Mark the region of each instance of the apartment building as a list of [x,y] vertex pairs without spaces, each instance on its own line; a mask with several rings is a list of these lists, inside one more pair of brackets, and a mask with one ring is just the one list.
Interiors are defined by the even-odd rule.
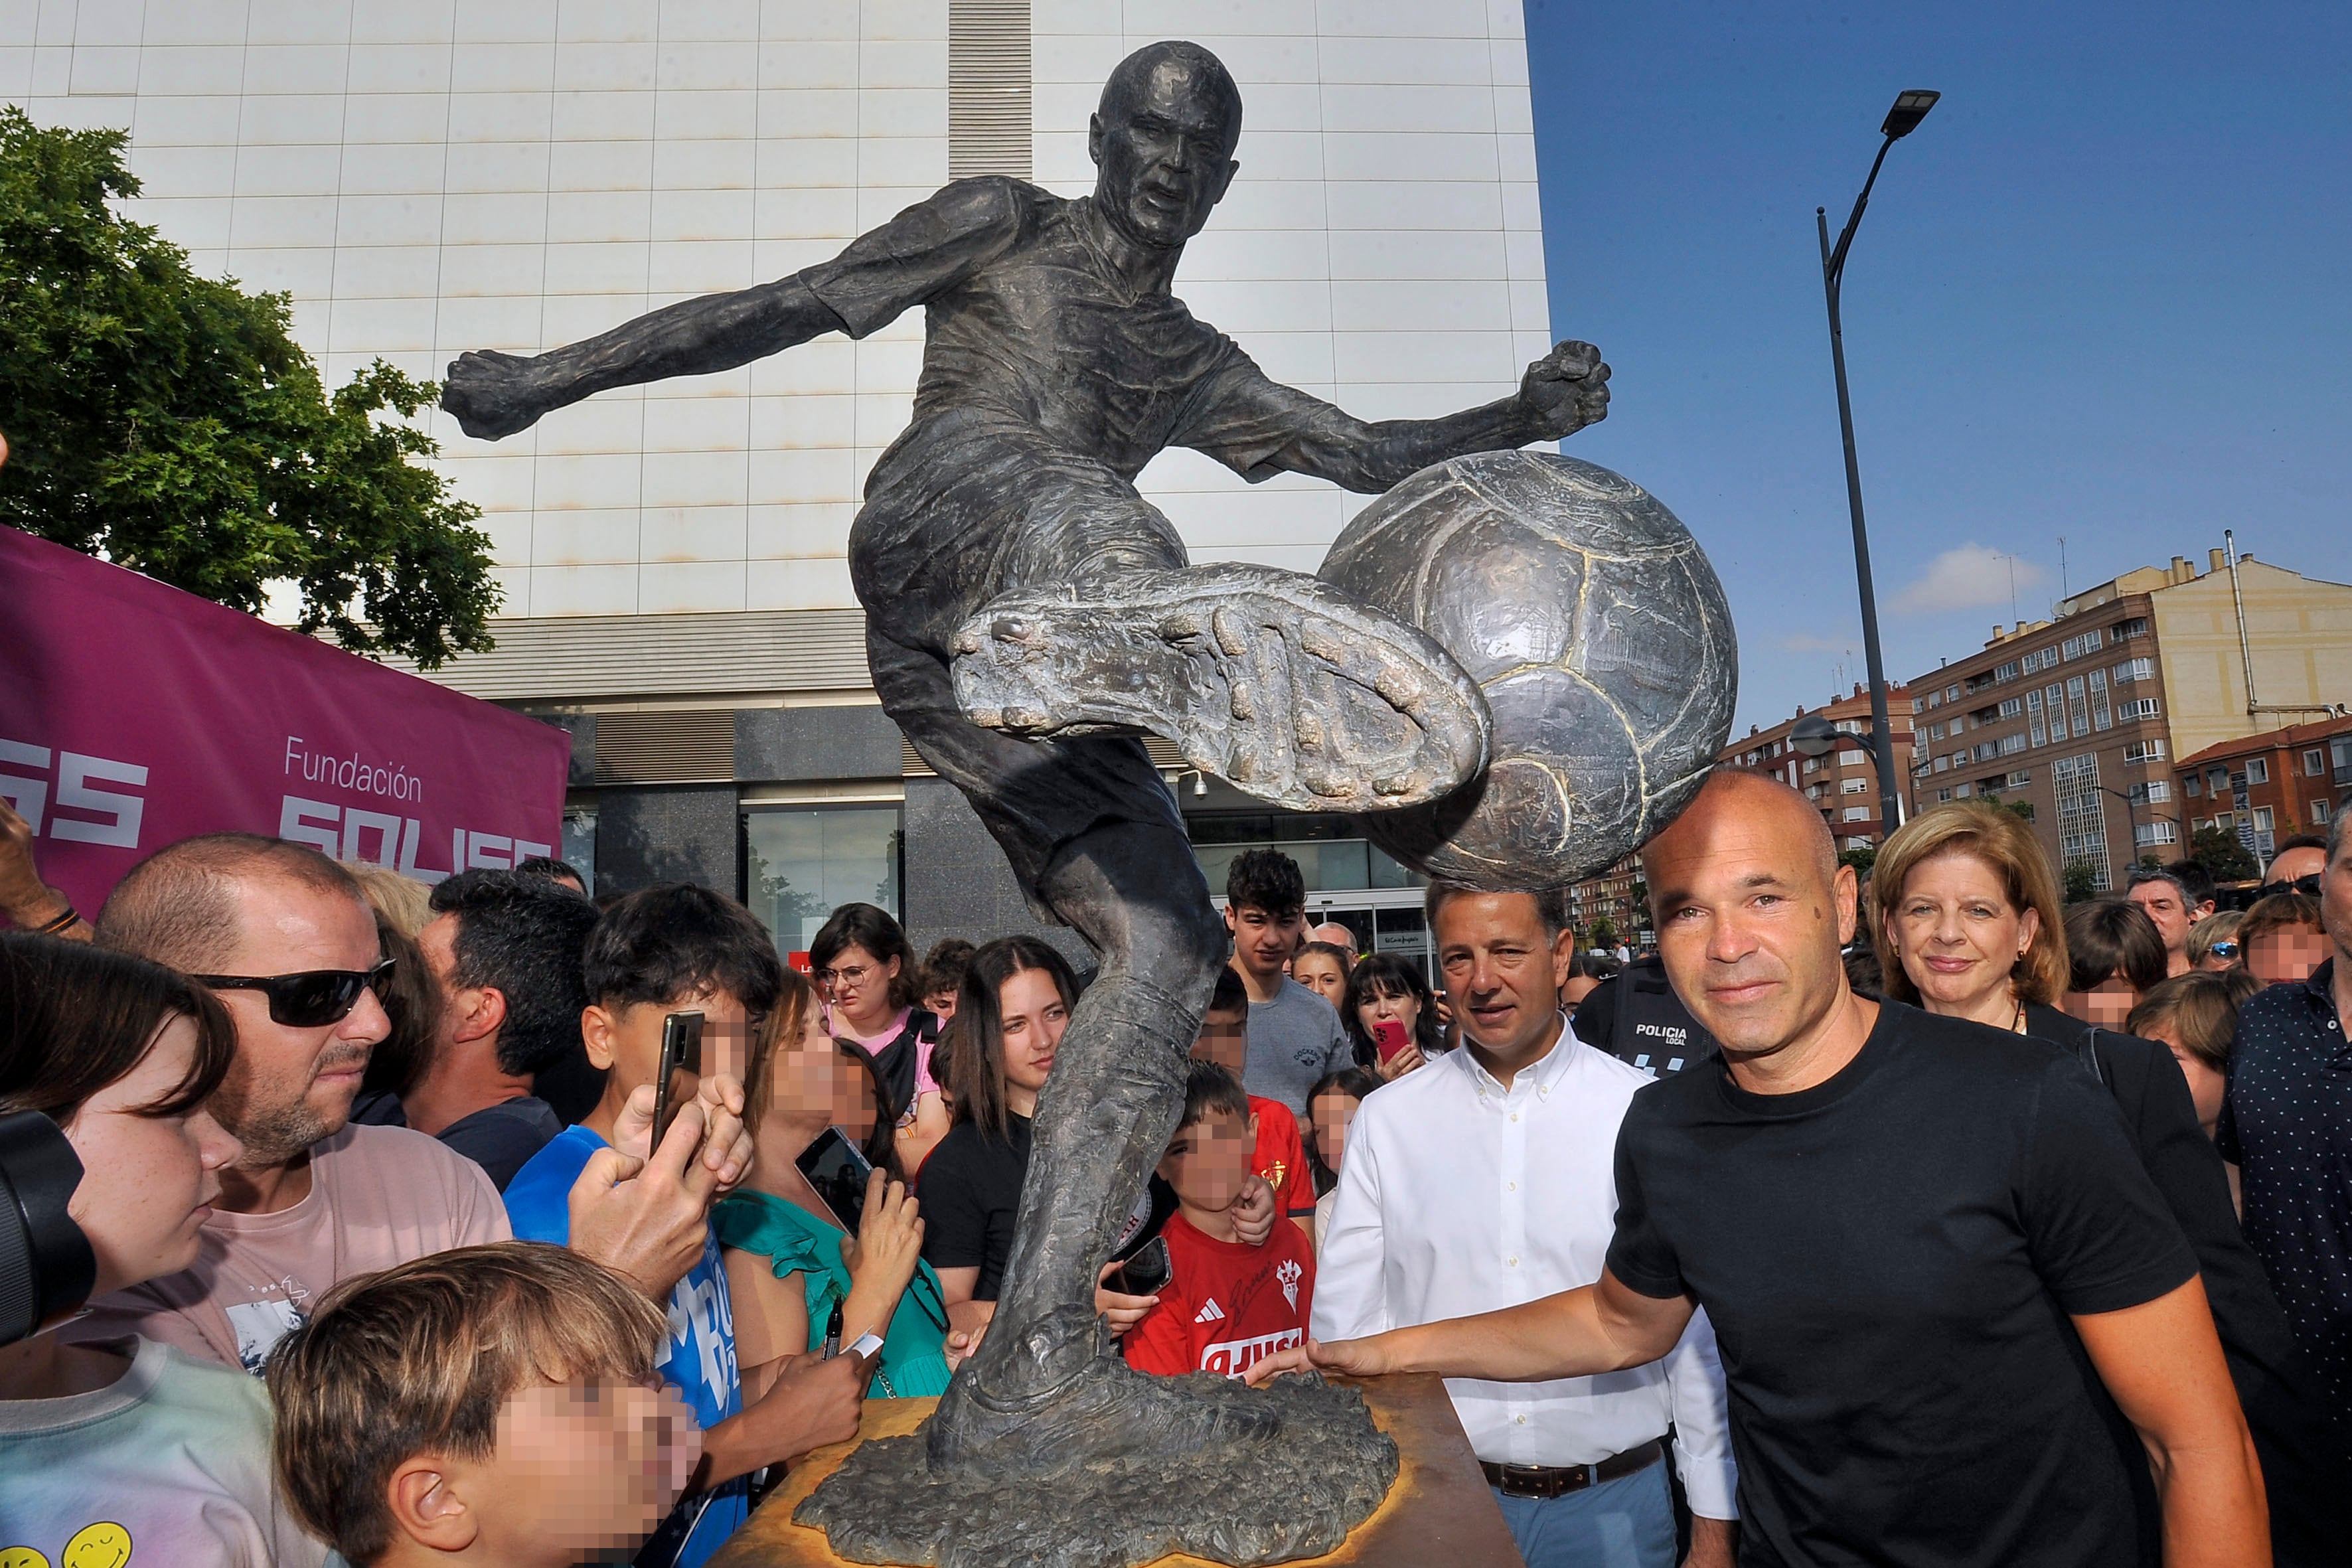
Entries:
[[1791,718],[1769,729],[1751,728],[1748,736],[1735,740],[1718,755],[1717,765],[1775,775],[1804,794],[1822,813],[1841,851],[1874,847],[1916,808],[1916,795],[1906,791],[1906,781],[1911,778],[1918,701],[1911,687],[1890,687],[1888,705],[1899,796],[1892,822],[1885,809],[1874,763],[1867,740],[1872,721],[1872,701],[1867,687],[1858,685],[1813,711],[1851,739],[1822,757],[1806,757],[1790,743],[1790,733],[1810,713],[1801,707]]
[[1597,923],[1606,919],[1620,942],[1637,949],[1646,944],[1640,933],[1651,929],[1647,910],[1636,901],[1635,889],[1641,875],[1637,857],[1630,854],[1600,873],[1570,886],[1568,891],[1570,923],[1581,942],[1590,940]]
[[2352,717],[2339,717],[2273,730],[2213,745],[2179,760],[2174,768],[2184,811],[2193,828],[2212,827],[2234,834],[2258,861],[2268,862],[2279,841],[2300,832],[2326,833],[2336,812],[2352,807]]
[[2352,587],[2213,550],[2203,572],[2177,555],[2168,566],[2139,568],[2059,603],[2054,619],[2000,626],[1980,651],[1915,679],[1922,733],[1912,784],[1920,805],[1986,796],[2031,803],[2037,831],[2058,865],[2084,864],[2095,889],[2115,888],[2135,858],[2176,859],[2189,837],[2174,759],[2238,737],[2266,719],[2323,717],[2352,696]]

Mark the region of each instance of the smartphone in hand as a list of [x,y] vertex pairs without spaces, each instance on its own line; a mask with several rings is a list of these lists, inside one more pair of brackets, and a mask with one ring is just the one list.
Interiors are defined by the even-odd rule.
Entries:
[[704,1015],[698,1010],[671,1013],[666,1016],[656,1079],[656,1095],[652,1139],[647,1153],[659,1149],[680,1106],[673,1094],[673,1082],[679,1069],[700,1075],[700,1041]]
[[1383,1066],[1412,1043],[1405,1026],[1400,1020],[1389,1019],[1375,1021],[1371,1031],[1378,1053],[1378,1059]]
[[797,1167],[844,1228],[853,1237],[858,1234],[868,1181],[874,1167],[856,1144],[836,1127],[829,1127],[795,1159]]
[[1105,1283],[1107,1289],[1117,1293],[1139,1297],[1154,1295],[1172,1279],[1172,1259],[1164,1236],[1155,1236],[1125,1260]]

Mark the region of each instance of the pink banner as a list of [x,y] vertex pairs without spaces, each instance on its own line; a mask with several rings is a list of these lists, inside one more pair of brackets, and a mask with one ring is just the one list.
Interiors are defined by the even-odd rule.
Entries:
[[130,866],[163,846],[199,833],[239,829],[309,842],[339,859],[372,861],[431,882],[468,866],[505,866],[558,845],[571,745],[566,732],[6,527],[0,527],[0,795],[34,825],[42,876],[89,913]]

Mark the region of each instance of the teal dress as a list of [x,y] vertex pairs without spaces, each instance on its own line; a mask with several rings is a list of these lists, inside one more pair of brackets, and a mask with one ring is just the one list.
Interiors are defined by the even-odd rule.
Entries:
[[[764,1193],[744,1190],[729,1194],[712,1209],[712,1224],[721,1246],[769,1258],[776,1279],[804,1276],[810,1352],[821,1350],[826,1324],[834,1308],[846,1299],[852,1279],[841,1252],[843,1233],[796,1205]],[[869,1393],[884,1397],[920,1397],[942,1394],[951,1377],[943,1352],[949,1318],[940,1286],[929,1264],[919,1261],[917,1271],[893,1312]]]

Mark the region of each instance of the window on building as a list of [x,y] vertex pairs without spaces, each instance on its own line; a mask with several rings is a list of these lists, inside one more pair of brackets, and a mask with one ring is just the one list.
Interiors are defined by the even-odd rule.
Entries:
[[1998,752],[2003,755],[2012,754],[2024,751],[2027,746],[2027,738],[2023,733],[2006,735],[1998,742]]
[[2166,755],[2165,742],[2160,738],[2148,738],[2126,743],[2124,759],[2126,763],[2141,763],[2162,760]]
[[2119,641],[2147,637],[2151,630],[2149,618],[2143,616],[2129,618],[2118,623],[2114,629],[2116,637]]
[[1938,755],[1933,760],[1932,772],[1940,773],[1948,770],[1950,764],[1949,758],[1942,755]]
[[2101,793],[2097,757],[2095,752],[2054,759],[2051,765],[2051,778],[2056,804],[2061,847],[2061,866],[2079,862],[2089,867],[2094,891],[2104,891],[2112,884],[2105,808],[2106,796]]
[[2114,680],[2118,684],[2126,684],[2152,679],[2154,676],[2152,658],[2142,656],[2114,666],[2112,672]]
[[1951,684],[1945,689],[1944,697],[1947,701],[1956,701],[1959,699],[1961,689],[1958,684]]
[[1946,727],[1941,721],[1931,724],[1929,731],[1929,737],[1931,741],[1940,742],[1946,738]]
[[1867,753],[1860,751],[1848,750],[1840,752],[1838,758],[1839,765],[1848,767],[1866,765],[1868,759]]
[[2019,672],[2019,663],[2013,660],[1999,665],[1994,673],[1995,682],[2005,682],[2017,679]]
[[2225,795],[2230,789],[2230,776],[2227,769],[2220,766],[2209,767],[2206,776],[2208,786],[2214,796],[2218,798]]
[[2171,798],[2171,785],[2168,779],[2153,779],[2137,787],[2141,793],[2141,798],[2149,802],[2166,802]]
[[2322,750],[2315,748],[2303,752],[2303,772],[2309,776],[2318,776],[2326,771],[2325,754]]
[[2189,798],[2197,798],[2202,795],[2202,781],[2200,776],[2192,773],[2186,776],[2184,780],[2184,795]]
[[2310,821],[2315,825],[2328,823],[2332,817],[2332,805],[2326,798],[2314,798],[2308,803],[2307,815]]
[[2175,825],[2167,819],[2138,825],[2134,830],[2135,842],[2141,847],[2175,844],[2179,841]]
[[1956,798],[1964,799],[1970,798],[1973,792],[1973,786],[1969,784],[1964,782],[1954,786],[1953,794]]
[[2120,721],[2147,721],[2157,719],[2160,711],[2159,700],[2152,697],[2131,700],[2122,704],[2116,710]]
[[1853,777],[1843,780],[1841,784],[1841,793],[1846,795],[1856,795],[1864,793],[1868,788],[1870,781],[1865,777]]
[[1873,815],[1869,806],[1846,806],[1843,813],[1843,820],[1850,822],[1869,820]]
[[1930,692],[1926,700],[1927,708],[1932,709],[1939,707],[1943,700],[1941,692]]
[[1954,791],[1949,788],[1943,788],[1938,790],[1937,795],[1938,804],[1948,803],[1954,798]]
[[743,813],[745,902],[771,931],[785,953],[803,952],[836,906],[852,901],[873,902],[896,916],[901,912],[901,806],[888,805],[808,808],[751,808]]
[[2247,759],[2246,775],[2249,784],[2263,784],[2269,783],[2268,760],[2263,756]]
[[2257,806],[2252,809],[2252,825],[2258,833],[2270,832],[2273,830],[2274,816],[2273,808],[2266,806]]
[[2031,771],[2013,771],[2007,775],[2006,785],[2011,788],[2021,788],[2029,786],[2032,781]]

